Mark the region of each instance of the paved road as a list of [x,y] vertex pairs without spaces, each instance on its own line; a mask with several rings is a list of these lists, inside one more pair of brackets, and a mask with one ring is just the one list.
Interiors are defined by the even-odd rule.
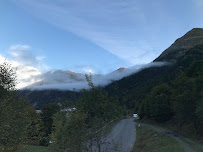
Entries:
[[129,118],[131,119],[124,119],[122,120],[113,127],[112,130],[104,139],[105,142],[104,143],[102,146],[102,152],[106,151],[109,152],[130,152],[132,149],[136,139],[136,130],[135,123],[133,118]]

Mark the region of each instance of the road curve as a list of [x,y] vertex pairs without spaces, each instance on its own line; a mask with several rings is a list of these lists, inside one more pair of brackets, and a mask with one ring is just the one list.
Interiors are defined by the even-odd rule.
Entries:
[[135,123],[133,118],[129,118],[131,119],[124,119],[119,122],[113,127],[111,132],[104,138],[105,142],[102,146],[102,151],[115,152],[128,152],[132,151],[134,143],[135,143],[136,137],[136,130]]

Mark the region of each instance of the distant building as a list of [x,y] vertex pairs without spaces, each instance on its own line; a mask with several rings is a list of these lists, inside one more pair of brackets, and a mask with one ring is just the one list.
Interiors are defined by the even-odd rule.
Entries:
[[77,111],[76,110],[76,108],[68,108],[60,110],[63,112],[66,112],[66,117],[69,117],[71,112]]
[[72,112],[76,110],[76,108],[65,108],[67,109],[63,109],[60,111],[71,112]]

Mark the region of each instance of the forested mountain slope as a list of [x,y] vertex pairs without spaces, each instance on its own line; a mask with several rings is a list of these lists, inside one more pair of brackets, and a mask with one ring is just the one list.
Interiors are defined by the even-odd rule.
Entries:
[[[152,67],[144,69],[139,72],[123,78],[123,79],[114,82],[105,87],[104,90],[106,90],[110,96],[114,96],[116,101],[117,100],[121,105],[125,105],[128,109],[131,109],[137,112],[142,102],[150,92],[152,88],[162,83],[166,83],[170,84],[177,76],[181,71],[185,71],[193,62],[203,59],[203,29],[197,28],[193,29],[177,40],[156,59],[153,61],[165,61],[163,62],[169,61],[168,65],[163,66],[159,67]],[[38,109],[42,108],[45,104],[49,103],[58,102],[58,98],[64,98],[67,100],[72,101],[76,100],[74,98],[79,96],[81,94],[70,91],[48,90],[41,90],[35,91],[25,90],[20,92],[20,94],[27,97],[30,101],[32,106]]]
[[124,104],[129,108],[135,108],[135,110],[138,110],[139,105],[145,97],[151,90],[155,86],[161,83],[169,83],[183,70],[190,66],[192,62],[203,59],[203,29],[193,29],[186,34],[182,37],[175,41],[173,45],[167,49],[156,59],[153,61],[160,61],[165,62],[170,61],[168,65],[160,67],[153,67],[145,69],[133,75],[124,78],[109,85],[105,89],[109,92],[118,94],[120,101]]
[[[190,47],[182,45],[181,44],[179,50],[176,43],[178,43],[185,40],[180,37],[173,45],[177,47],[173,50],[167,49],[162,55],[154,61],[171,61],[169,65],[161,67],[156,67],[145,69],[140,72],[122,79],[109,85],[105,89],[112,94],[116,94],[119,98],[122,105],[126,105],[129,110],[130,108],[133,112],[137,112],[141,118],[146,117],[157,122],[162,123],[169,121],[169,120],[176,123],[176,127],[181,133],[195,136],[199,138],[202,137],[203,133],[201,128],[203,127],[202,121],[203,115],[203,56],[203,48],[202,29],[196,29],[189,32],[183,37],[191,35],[198,43],[194,42],[192,37],[187,43],[190,43]],[[191,38],[187,37],[187,41]],[[193,35],[196,33],[197,36]],[[200,32],[195,32],[193,31],[198,31]]]

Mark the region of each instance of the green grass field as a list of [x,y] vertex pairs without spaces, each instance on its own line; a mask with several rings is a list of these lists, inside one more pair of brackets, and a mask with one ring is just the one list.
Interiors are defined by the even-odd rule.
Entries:
[[141,126],[143,127],[137,127],[136,130],[137,135],[136,138],[136,142],[134,146],[133,152],[184,152],[184,148],[174,139],[163,134],[158,132],[151,128],[146,126]]

